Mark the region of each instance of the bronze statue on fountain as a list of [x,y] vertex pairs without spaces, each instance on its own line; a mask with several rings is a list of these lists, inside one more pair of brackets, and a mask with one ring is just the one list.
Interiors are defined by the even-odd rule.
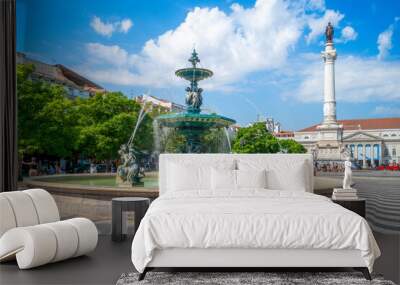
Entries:
[[190,110],[193,112],[200,112],[200,107],[202,104],[202,93],[203,89],[202,88],[198,88],[197,90],[192,91],[190,87],[187,87],[186,89],[187,95],[186,93],[186,98],[185,102]]
[[141,178],[145,177],[144,171],[140,164],[140,152],[136,151],[133,146],[129,146],[126,144],[122,144],[118,153],[120,156],[121,163],[117,169],[117,185],[124,186],[128,187],[136,185],[141,184]]

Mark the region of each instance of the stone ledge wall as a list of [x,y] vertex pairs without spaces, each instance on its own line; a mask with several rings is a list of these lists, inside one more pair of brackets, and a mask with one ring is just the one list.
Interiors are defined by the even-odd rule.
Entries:
[[107,200],[97,198],[93,197],[87,197],[79,195],[68,195],[56,194],[52,193],[60,212],[61,219],[66,219],[76,217],[84,217],[89,219],[95,222],[102,221],[111,221],[111,199]]

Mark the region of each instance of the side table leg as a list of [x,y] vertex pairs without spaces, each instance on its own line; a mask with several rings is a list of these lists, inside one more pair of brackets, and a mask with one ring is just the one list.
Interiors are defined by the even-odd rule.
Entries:
[[135,216],[135,234],[138,229],[139,225],[147,210],[149,206],[149,205],[148,201],[147,203],[142,203],[135,205],[135,210],[134,208]]
[[112,203],[112,240],[115,241],[121,241],[122,239],[122,208],[120,204],[118,203]]

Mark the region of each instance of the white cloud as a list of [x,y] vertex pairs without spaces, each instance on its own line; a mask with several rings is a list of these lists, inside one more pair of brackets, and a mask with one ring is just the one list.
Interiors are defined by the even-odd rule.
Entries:
[[[185,83],[180,79],[175,78],[174,71],[178,68],[188,66],[187,60],[194,45],[199,53],[203,66],[212,69],[215,75],[212,79],[204,82],[202,86],[209,88],[225,89],[250,73],[265,70],[271,70],[281,67],[286,61],[288,54],[293,50],[309,20],[318,21],[318,15],[305,15],[304,6],[292,4],[292,2],[280,0],[258,0],[253,7],[245,8],[238,4],[232,4],[230,11],[226,13],[218,8],[201,8],[197,7],[188,12],[184,21],[174,29],[165,32],[156,38],[147,41],[139,53],[129,54],[128,59],[124,67],[119,69],[120,76],[114,76],[117,71],[112,66],[99,70],[99,66],[91,66],[87,71],[94,80],[98,80],[104,83],[119,83],[124,82],[128,85],[147,85],[163,87]],[[324,15],[322,24],[330,20],[335,24],[343,17],[340,13],[328,10]],[[324,9],[324,1],[314,1],[314,9]],[[313,26],[313,38],[319,33],[316,22]],[[92,53],[89,49],[89,56],[99,57],[99,53]],[[117,77],[117,82],[113,79]]]
[[110,46],[103,45],[98,43],[87,43],[86,47],[90,55],[92,55],[92,60],[93,58],[94,62],[102,63],[102,64],[106,63],[114,65],[118,65],[118,66],[127,64],[128,58],[128,53],[123,49],[116,45]]
[[[336,97],[338,101],[347,102],[389,101],[400,100],[400,61],[383,62],[373,58],[363,58],[351,56],[340,56],[336,62],[335,71],[336,76],[335,80],[336,84]],[[323,100],[323,63],[318,54],[315,54],[302,59],[297,63],[295,63],[293,68],[300,71],[298,78],[292,80],[296,81],[290,94],[286,94],[286,97],[293,97],[302,102],[319,102]]]
[[[175,70],[189,65],[187,60],[195,44],[201,60],[201,66],[214,70],[214,77],[201,83],[202,88],[223,90],[237,90],[243,87],[252,74],[261,71],[266,71],[284,93],[290,90],[290,95],[303,102],[321,101],[323,96],[323,63],[318,54],[304,55],[300,59],[290,56],[308,26],[312,28],[307,37],[310,42],[323,33],[328,20],[336,27],[344,15],[337,11],[327,10],[318,18],[317,14],[304,14],[304,7],[289,6],[289,2],[278,0],[258,0],[253,7],[245,8],[237,4],[231,5],[231,10],[227,13],[217,8],[195,8],[187,14],[185,20],[174,29],[165,32],[156,38],[148,40],[138,53],[130,53],[118,46],[109,46],[97,43],[89,43],[87,47],[89,61],[81,71],[97,82],[121,85],[146,86],[165,88],[188,84],[174,75]],[[364,59],[357,57],[339,56],[337,63],[336,82],[338,100],[351,101],[364,101],[372,99],[384,100],[399,99],[400,81],[400,62],[384,63],[374,59]],[[340,39],[349,41],[357,38],[357,32],[349,25],[341,30]]]
[[127,33],[133,25],[133,22],[129,19],[125,19],[120,22],[120,31],[124,33]]
[[325,0],[310,0],[306,3],[306,7],[311,10],[321,10],[321,11],[325,10]]
[[373,114],[389,116],[392,115],[396,116],[400,116],[400,107],[383,106],[379,105],[381,106],[376,106],[373,112]]
[[93,29],[99,34],[105,36],[111,36],[115,29],[114,24],[112,23],[106,23],[102,22],[100,18],[96,16],[94,16],[90,24]]
[[111,37],[114,32],[117,31],[124,33],[127,33],[133,25],[132,21],[128,18],[121,21],[111,22],[103,22],[99,17],[95,16],[94,16],[91,21],[90,26],[99,34],[104,36]]
[[340,21],[344,18],[344,15],[342,14],[338,11],[331,10],[327,9],[322,17],[320,17],[317,15],[311,15],[308,20],[307,23],[309,27],[310,31],[310,32],[306,37],[307,43],[311,43],[312,42],[325,32],[325,29],[329,21],[334,27],[338,26]]
[[379,53],[377,57],[381,60],[387,57],[389,53],[389,51],[392,47],[392,39],[394,27],[391,24],[386,30],[379,34],[377,41]]
[[349,41],[355,40],[357,38],[358,34],[354,29],[354,28],[350,26],[345,26],[341,31],[341,36],[339,40],[339,42],[343,42],[345,43]]

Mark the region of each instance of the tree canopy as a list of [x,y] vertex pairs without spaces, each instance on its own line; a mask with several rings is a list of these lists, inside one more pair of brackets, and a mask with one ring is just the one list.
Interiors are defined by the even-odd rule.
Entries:
[[[79,151],[87,157],[99,159],[116,159],[120,145],[127,142],[132,133],[137,121],[141,106],[136,102],[128,98],[121,93],[117,92],[98,94],[87,99],[77,99],[76,103],[79,110],[79,116],[78,124],[79,132],[77,144]],[[152,119],[147,115],[143,120],[136,134],[133,144],[138,150],[151,152],[153,145]]]
[[239,129],[235,139],[234,139],[232,148],[234,153],[275,153],[279,152],[296,153],[303,153],[307,150],[300,144],[293,140],[279,140],[270,133],[268,131],[266,128],[265,123],[260,122],[251,125],[251,126]]
[[305,147],[299,143],[292,139],[284,139],[279,141],[280,143],[281,151],[287,153],[304,153],[307,151]]
[[77,136],[76,123],[78,112],[74,107],[74,103],[66,97],[66,92],[61,86],[48,84],[43,82],[30,80],[30,75],[34,69],[33,65],[18,65],[17,70],[18,117],[18,126],[19,152],[27,154],[47,154],[48,156],[65,157],[71,156],[76,146],[76,140]]
[[[70,158],[78,155],[82,155],[87,158],[94,158],[102,160],[115,159],[120,145],[127,142],[132,133],[137,120],[141,105],[118,92],[100,93],[88,98],[81,98],[73,99],[69,98],[63,86],[52,84],[37,80],[31,80],[30,76],[34,69],[33,65],[18,65],[17,70],[19,149],[21,154],[52,156],[58,158]],[[153,145],[152,120],[151,114],[145,116],[139,128],[133,143],[140,151],[151,151]],[[160,112],[156,109],[153,113]]]

